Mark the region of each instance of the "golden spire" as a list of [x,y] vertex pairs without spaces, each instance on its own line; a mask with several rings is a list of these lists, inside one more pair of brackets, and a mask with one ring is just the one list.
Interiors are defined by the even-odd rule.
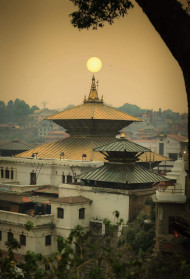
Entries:
[[91,87],[91,91],[96,91],[96,87],[94,74],[93,74]]
[[101,102],[101,103],[103,102],[103,98],[100,100],[98,96],[96,85],[96,83],[94,75],[93,74],[92,80],[91,87],[89,95],[87,99],[84,98],[84,103],[89,102]]

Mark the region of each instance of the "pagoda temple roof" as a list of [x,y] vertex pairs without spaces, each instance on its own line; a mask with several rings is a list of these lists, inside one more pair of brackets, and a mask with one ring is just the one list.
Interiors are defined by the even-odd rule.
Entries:
[[121,120],[135,122],[141,122],[142,120],[136,117],[130,115],[124,112],[119,111],[119,110],[106,105],[100,102],[85,102],[85,103],[61,112],[50,116],[45,119],[48,120],[63,120],[68,119],[66,120],[80,119],[111,120]]
[[105,165],[87,172],[81,174],[76,176],[78,179],[95,181],[106,182],[119,183],[126,184],[124,183],[132,184],[153,183],[163,181],[168,181],[168,179],[167,178],[157,174],[137,164],[115,164],[106,163]]
[[77,119],[77,120],[81,119],[86,120],[92,119],[97,120],[118,120],[134,122],[142,122],[142,120],[141,119],[130,115],[124,112],[119,111],[119,110],[104,104],[103,100],[103,96],[99,99],[94,75],[93,74],[92,81],[90,92],[88,98],[84,97],[84,101],[83,104],[77,106],[58,113],[57,113],[46,118],[46,120],[73,120]]
[[[37,158],[46,159],[60,159],[60,155],[63,151],[64,155],[61,159],[81,160],[83,154],[86,154],[86,161],[105,161],[104,155],[99,152],[95,152],[94,149],[104,145],[111,144],[114,140],[114,138],[104,137],[83,137],[72,137],[64,138],[60,140],[53,142],[41,145],[37,147],[27,151],[17,154],[16,157],[27,158],[31,158],[33,153],[38,153]],[[171,160],[164,156],[157,154],[153,152],[145,152],[139,156],[139,162],[156,161],[160,162],[165,161]]]
[[135,143],[123,138],[119,138],[110,143],[99,147],[94,149],[94,151],[103,152],[135,152],[133,153],[140,152],[151,152],[151,150]]

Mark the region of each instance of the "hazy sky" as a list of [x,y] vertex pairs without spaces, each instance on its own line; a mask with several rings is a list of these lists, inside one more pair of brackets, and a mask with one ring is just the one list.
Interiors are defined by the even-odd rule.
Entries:
[[118,20],[111,26],[107,25],[102,29],[97,31],[91,30],[80,31],[71,26],[69,15],[74,8],[69,0],[0,0],[0,100],[6,101],[17,98],[25,100],[30,105],[36,105],[43,107],[42,102],[46,101],[49,108],[62,108],[70,104],[82,104],[84,95],[89,93],[92,73],[87,70],[86,65],[87,59],[95,55],[102,60],[103,66],[101,71],[94,75],[99,81],[99,96],[103,94],[105,103],[115,106],[119,106],[125,103],[135,104],[143,108],[158,110],[160,107],[164,110],[169,109],[180,112],[187,112],[187,101],[183,76],[179,66],[147,18],[136,4],[127,16]]

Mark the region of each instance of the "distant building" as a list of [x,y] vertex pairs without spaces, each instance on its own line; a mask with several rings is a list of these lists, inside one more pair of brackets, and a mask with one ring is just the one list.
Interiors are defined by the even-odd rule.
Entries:
[[[143,139],[133,140],[133,142],[137,143],[145,147],[149,148],[154,152],[158,153],[168,158],[170,158],[170,160],[166,160],[165,162],[161,163],[159,167],[160,171],[163,170],[166,172],[170,170],[171,170],[172,166],[173,168],[174,160],[175,162],[182,153],[184,155],[188,153],[188,140],[186,137],[179,135],[167,135],[163,133],[160,133],[152,139]],[[185,158],[186,166],[186,168],[188,168],[188,164]]]

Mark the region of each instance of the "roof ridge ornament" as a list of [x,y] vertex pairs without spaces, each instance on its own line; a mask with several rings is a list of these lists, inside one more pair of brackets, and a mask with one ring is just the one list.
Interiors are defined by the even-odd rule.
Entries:
[[123,129],[120,135],[120,139],[125,139],[125,133]]
[[95,103],[93,102],[103,103],[103,98],[99,99],[97,90],[95,77],[93,73],[91,87],[89,95],[87,99],[84,98],[84,103],[90,103],[88,102],[93,103],[91,102]]

